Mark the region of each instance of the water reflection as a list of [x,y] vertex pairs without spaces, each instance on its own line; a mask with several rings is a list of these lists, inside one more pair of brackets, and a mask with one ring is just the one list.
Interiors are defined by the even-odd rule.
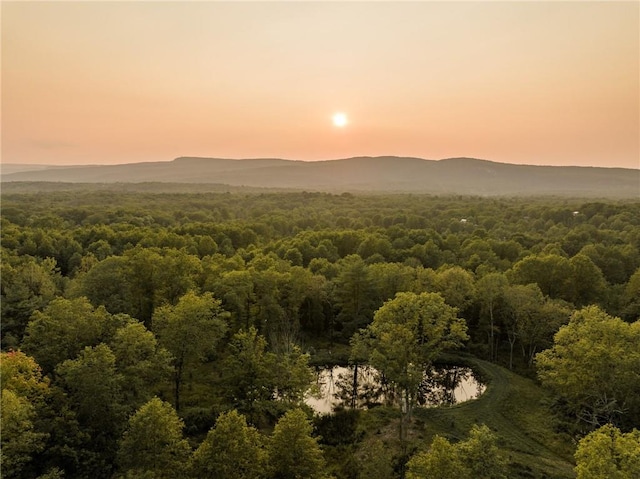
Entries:
[[[317,368],[317,394],[306,397],[305,402],[320,414],[329,414],[337,407],[358,408],[368,408],[383,404],[393,404],[396,400],[396,394],[379,371],[369,366],[360,365],[347,367],[340,366]],[[439,365],[426,372],[419,389],[418,403],[422,406],[433,406],[452,405],[476,398],[484,392],[486,386],[476,379],[471,368],[461,366]]]

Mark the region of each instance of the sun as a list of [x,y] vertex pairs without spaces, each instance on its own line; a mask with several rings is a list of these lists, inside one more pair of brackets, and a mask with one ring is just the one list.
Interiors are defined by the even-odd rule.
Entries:
[[341,128],[345,127],[347,125],[348,121],[346,114],[341,112],[338,112],[333,115],[332,120],[335,127]]

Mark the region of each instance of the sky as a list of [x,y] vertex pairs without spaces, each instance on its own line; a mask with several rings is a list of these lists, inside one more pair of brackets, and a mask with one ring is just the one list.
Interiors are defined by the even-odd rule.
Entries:
[[[73,2],[1,1],[2,53],[2,162],[68,165],[168,161],[180,156],[322,160],[361,156],[408,156],[432,159],[471,157],[507,163],[640,168],[640,1],[380,2],[196,2]],[[346,125],[336,127],[331,118],[339,112],[346,116]]]

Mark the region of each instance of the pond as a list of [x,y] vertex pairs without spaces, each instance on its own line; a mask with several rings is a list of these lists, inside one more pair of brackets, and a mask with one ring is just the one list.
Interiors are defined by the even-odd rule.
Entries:
[[[376,369],[369,366],[360,365],[347,367],[341,366],[317,368],[317,387],[314,394],[309,394],[304,401],[318,414],[328,414],[340,407],[365,409],[384,404],[393,404],[397,399],[391,386],[386,384],[383,377]],[[487,387],[475,377],[472,369],[464,366],[436,365],[426,372],[419,389],[418,403],[422,406],[438,406],[458,404],[479,397]]]

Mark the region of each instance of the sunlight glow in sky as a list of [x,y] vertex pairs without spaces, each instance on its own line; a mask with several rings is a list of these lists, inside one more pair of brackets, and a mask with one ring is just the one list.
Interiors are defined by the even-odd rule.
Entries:
[[[640,2],[634,2],[19,2],[2,1],[2,163],[99,164],[170,160],[181,155],[237,158],[264,157],[310,160],[389,155],[435,159],[464,156],[511,163],[640,167]],[[339,110],[349,118],[347,128],[338,128],[329,120]]]

